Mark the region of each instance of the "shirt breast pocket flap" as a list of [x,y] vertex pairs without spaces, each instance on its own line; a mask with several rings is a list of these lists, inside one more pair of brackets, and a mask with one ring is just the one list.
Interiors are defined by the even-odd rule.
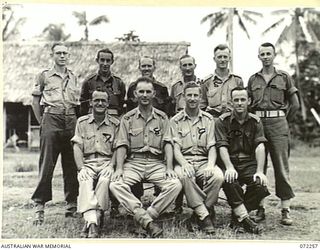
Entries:
[[153,135],[157,137],[161,137],[162,135],[162,129],[158,127],[154,127],[156,128],[149,128],[149,131],[151,131]]
[[250,131],[245,131],[245,135],[249,140],[252,139],[253,135],[254,134]]
[[44,90],[47,95],[50,96],[54,94],[58,91],[59,87],[57,86],[51,86],[46,84],[44,87]]
[[188,148],[193,146],[192,137],[191,139],[192,134],[191,136],[191,131],[186,129],[184,129],[179,131],[178,130],[178,134],[179,134],[181,139],[181,143],[183,147]]
[[94,150],[95,138],[95,134],[93,133],[86,133],[83,135],[84,147],[84,151],[87,152],[91,150]]
[[198,143],[198,145],[204,147],[206,147],[207,143],[206,140],[206,136],[207,128],[205,127],[198,127],[197,129],[198,135],[198,139],[197,137]]
[[102,134],[104,138],[104,142],[107,143],[111,143],[112,145],[113,139],[113,135],[107,132],[103,132]]
[[271,84],[270,87],[270,93],[272,100],[278,103],[282,104],[284,101],[284,96],[285,86],[281,85],[282,84],[277,85],[275,84]]

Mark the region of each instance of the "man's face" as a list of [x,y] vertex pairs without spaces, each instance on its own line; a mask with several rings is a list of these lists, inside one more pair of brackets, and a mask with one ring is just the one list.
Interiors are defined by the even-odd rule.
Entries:
[[199,108],[201,97],[200,88],[196,87],[191,87],[193,88],[187,88],[184,93],[184,97],[185,99],[187,108],[191,109],[195,109]]
[[194,71],[196,67],[196,65],[193,58],[192,57],[188,57],[180,60],[180,68],[183,76],[186,77],[190,77],[194,76]]
[[141,58],[140,63],[139,69],[140,69],[142,76],[152,77],[155,70],[155,66],[153,64],[153,60],[149,58]]
[[273,63],[275,57],[275,53],[272,47],[262,47],[262,45],[259,49],[259,53],[258,57],[261,61],[264,67],[265,66],[271,66]]
[[241,114],[245,112],[247,112],[247,108],[249,104],[249,100],[247,91],[245,90],[236,90],[232,92],[232,97],[231,101],[235,112],[239,114]]
[[145,106],[152,105],[152,99],[154,98],[155,94],[154,89],[152,83],[146,82],[139,82],[137,85],[134,93],[136,98],[137,98],[138,104],[139,105]]
[[108,106],[108,100],[102,97],[100,98],[96,98],[92,100],[92,108],[94,113],[97,114],[105,114]]
[[231,59],[230,52],[228,48],[222,50],[218,49],[215,53],[214,57],[214,61],[216,62],[216,67],[219,69],[227,69],[228,67],[228,63],[229,63]]
[[67,62],[68,62],[69,56],[68,48],[66,46],[62,45],[58,45],[54,47],[52,54],[52,56],[56,65],[59,66],[66,66]]
[[99,58],[96,60],[99,65],[99,71],[104,74],[109,74],[110,72],[110,68],[113,63],[112,57],[113,56],[109,53],[100,52],[99,54]]

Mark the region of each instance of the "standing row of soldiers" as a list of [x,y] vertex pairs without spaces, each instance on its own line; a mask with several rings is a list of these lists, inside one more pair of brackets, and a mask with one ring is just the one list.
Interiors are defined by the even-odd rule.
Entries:
[[[260,46],[258,56],[262,63],[262,70],[250,77],[246,91],[240,77],[231,73],[228,67],[230,59],[230,49],[225,45],[219,45],[214,49],[215,73],[200,81],[194,74],[196,65],[194,57],[185,55],[180,58],[181,80],[172,86],[170,97],[166,86],[154,78],[155,62],[151,57],[140,57],[139,66],[142,76],[129,85],[125,110],[126,87],[122,80],[110,72],[115,57],[109,49],[100,50],[97,54],[98,72],[87,78],[81,85],[80,110],[78,108],[80,87],[74,74],[66,67],[69,56],[68,48],[62,43],[52,45],[53,68],[39,73],[33,93],[33,110],[40,124],[40,140],[39,183],[32,197],[36,210],[35,225],[44,223],[44,205],[52,199],[52,177],[57,158],[61,154],[67,217],[74,217],[78,210],[86,221],[80,237],[98,237],[104,218],[104,211],[108,209],[110,195],[111,201],[111,215],[117,216],[119,202],[152,237],[159,237],[163,232],[153,221],[176,200],[175,211],[182,213],[182,188],[186,197],[187,205],[194,210],[193,219],[205,233],[214,233],[213,222],[215,218],[214,205],[218,198],[219,189],[223,188],[232,211],[232,225],[257,234],[262,230],[256,223],[265,219],[264,198],[268,195],[266,175],[266,152],[270,153],[274,169],[277,195],[281,200],[281,224],[291,225],[290,202],[294,195],[288,179],[289,130],[287,121],[292,120],[299,107],[297,92],[290,76],[274,67],[275,49],[271,43],[265,43]],[[147,210],[143,209],[140,199],[143,193],[142,184],[145,180],[158,186],[155,199]],[[253,210],[257,210],[254,216],[250,218],[248,213]],[[242,187],[245,183],[247,187],[245,194]]]

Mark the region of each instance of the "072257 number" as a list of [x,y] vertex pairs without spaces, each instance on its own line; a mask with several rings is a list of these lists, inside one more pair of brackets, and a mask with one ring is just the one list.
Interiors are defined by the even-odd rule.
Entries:
[[303,249],[314,249],[318,248],[318,243],[302,243],[304,244],[300,244],[300,248]]

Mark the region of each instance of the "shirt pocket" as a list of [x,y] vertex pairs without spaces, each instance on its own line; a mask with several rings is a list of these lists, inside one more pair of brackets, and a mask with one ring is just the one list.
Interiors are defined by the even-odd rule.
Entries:
[[43,88],[43,93],[44,99],[48,102],[55,102],[61,100],[61,91],[59,86],[48,81],[45,81],[44,90]]
[[205,127],[198,127],[197,130],[197,142],[199,143],[197,143],[199,147],[203,147],[206,148],[207,146],[207,128]]
[[80,89],[78,87],[71,85],[69,87],[68,85],[67,92],[67,96],[69,101],[76,104],[79,102],[80,96]]
[[210,107],[214,107],[219,106],[221,102],[220,98],[219,89],[221,88],[215,88],[211,87],[211,89],[210,87],[207,93],[208,104]]
[[280,105],[284,105],[285,97],[284,92],[285,94],[286,87],[281,84],[271,84],[270,87],[270,97],[273,103],[273,104]]
[[110,95],[110,104],[113,106],[119,106],[120,104],[120,99],[121,91],[117,89],[109,93]]
[[254,132],[253,128],[249,131],[245,131],[244,134],[244,143],[243,145],[245,153],[249,154],[254,151]]
[[96,152],[95,151],[95,141],[96,137],[94,133],[90,132],[91,133],[85,133],[83,136],[83,140],[84,154],[88,154]]
[[262,97],[262,86],[258,85],[253,85],[252,88],[252,92],[253,100],[260,100]]
[[193,147],[192,135],[190,130],[181,130],[179,131],[178,132],[179,136],[181,140],[181,145],[180,145],[182,149],[187,149]]
[[154,148],[161,149],[162,147],[163,129],[159,127],[150,127],[149,130],[149,138],[148,142],[149,146],[153,147]]
[[134,128],[129,130],[130,140],[130,147],[133,148],[142,148],[144,146],[143,133],[143,128]]
[[102,132],[102,144],[103,152],[104,152],[109,155],[113,154],[112,153],[112,151],[114,144],[114,134],[110,131],[106,131]]

